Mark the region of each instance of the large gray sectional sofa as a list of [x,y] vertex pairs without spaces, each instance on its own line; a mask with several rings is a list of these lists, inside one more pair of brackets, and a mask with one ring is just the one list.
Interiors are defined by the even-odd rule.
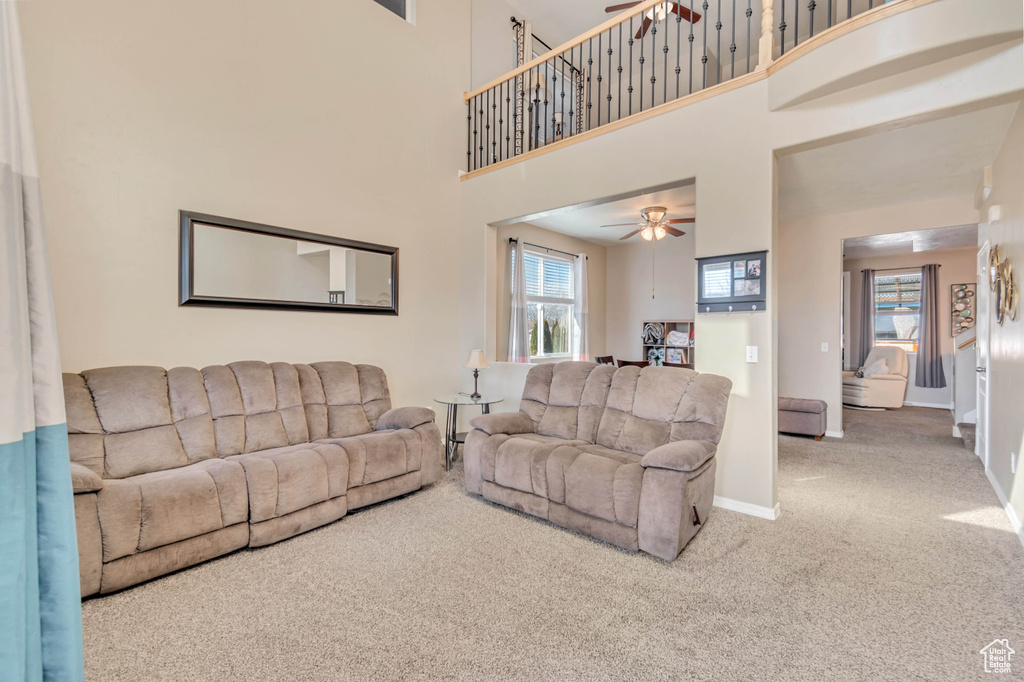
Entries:
[[351,510],[408,493],[439,479],[442,469],[442,443],[431,409],[414,407],[392,409],[386,377],[379,367],[338,362],[303,364],[241,362],[203,368],[114,367],[63,375],[78,537],[82,596],[111,592],[243,548],[270,544],[339,519]]
[[715,454],[724,424],[731,385],[727,378],[680,368],[627,366],[619,368],[586,362],[565,362],[535,366],[529,372],[518,413],[497,413],[476,417],[471,423],[474,428],[467,437],[464,454],[466,489],[487,499],[632,551],[641,550],[672,562],[707,520],[714,498]]

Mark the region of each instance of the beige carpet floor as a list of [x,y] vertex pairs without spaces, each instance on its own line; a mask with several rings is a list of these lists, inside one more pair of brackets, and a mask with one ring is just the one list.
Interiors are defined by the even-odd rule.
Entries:
[[781,519],[771,522],[716,508],[702,531],[674,564],[625,552],[465,495],[459,469],[430,489],[353,514],[339,522],[270,547],[240,552],[111,596],[88,600],[82,605],[88,680],[985,680],[979,650],[995,638],[1007,638],[1020,654],[1012,677],[1024,675],[1024,552],[978,462],[951,436],[948,412],[908,408],[882,413],[845,411],[847,438],[821,441],[783,436],[779,448]]

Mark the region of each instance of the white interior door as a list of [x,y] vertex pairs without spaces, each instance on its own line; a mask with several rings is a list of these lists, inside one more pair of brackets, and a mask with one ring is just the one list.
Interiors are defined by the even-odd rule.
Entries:
[[988,431],[989,421],[989,404],[988,371],[990,328],[992,318],[991,311],[991,290],[989,284],[988,265],[990,246],[987,241],[978,252],[977,280],[975,309],[977,358],[977,415],[975,453],[983,460],[986,471],[989,467]]

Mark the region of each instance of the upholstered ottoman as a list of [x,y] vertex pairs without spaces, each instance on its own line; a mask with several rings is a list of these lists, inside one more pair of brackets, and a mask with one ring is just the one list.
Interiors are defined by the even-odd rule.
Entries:
[[778,432],[813,436],[815,440],[819,441],[826,431],[827,415],[827,403],[821,400],[788,398],[780,397],[778,412]]

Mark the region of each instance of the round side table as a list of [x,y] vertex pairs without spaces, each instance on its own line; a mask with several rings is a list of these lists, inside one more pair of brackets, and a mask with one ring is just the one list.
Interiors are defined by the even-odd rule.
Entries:
[[483,414],[489,414],[491,405],[502,402],[503,398],[483,396],[476,398],[463,394],[448,394],[435,397],[435,402],[447,405],[447,410],[445,432],[445,444],[446,470],[450,470],[458,445],[465,442],[467,433],[463,432],[456,433],[458,406],[480,406]]

